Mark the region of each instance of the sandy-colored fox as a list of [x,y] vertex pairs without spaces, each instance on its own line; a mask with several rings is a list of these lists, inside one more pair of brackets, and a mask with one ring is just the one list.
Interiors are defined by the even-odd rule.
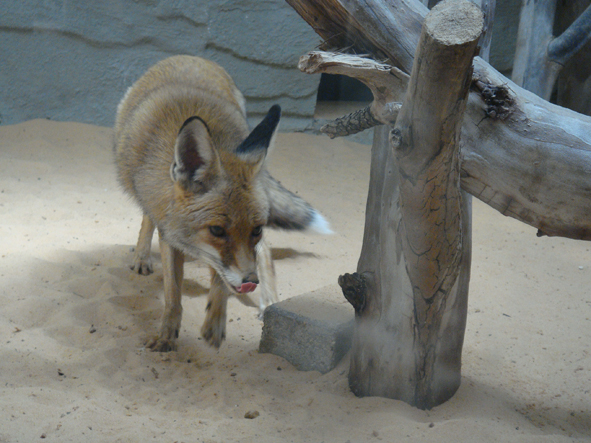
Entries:
[[283,188],[265,169],[265,160],[268,150],[273,144],[281,113],[280,106],[274,105],[259,125],[250,132],[247,124],[244,98],[224,69],[211,61],[189,56],[176,56],[161,61],[149,70],[129,89],[118,108],[115,129],[115,154],[119,180],[124,189],[140,204],[144,214],[132,268],[144,276],[152,272],[150,251],[154,228],[158,229],[163,271],[165,303],[160,334],[147,344],[154,352],[175,350],[181,322],[181,292],[185,254],[201,260],[211,267],[211,284],[204,323],[200,332],[209,344],[219,347],[225,335],[227,296],[251,292],[260,284],[259,309],[263,310],[277,299],[274,268],[269,248],[263,240],[263,227],[330,232],[326,220],[305,201]]

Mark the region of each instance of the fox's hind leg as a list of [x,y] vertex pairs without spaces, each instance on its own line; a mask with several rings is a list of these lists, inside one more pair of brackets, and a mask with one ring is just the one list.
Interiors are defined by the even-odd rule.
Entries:
[[167,352],[176,350],[176,340],[179,335],[182,315],[181,294],[183,277],[184,257],[183,253],[164,242],[161,235],[159,235],[160,248],[162,260],[165,306],[163,315],[161,328],[159,336],[150,341],[146,346],[156,352]]
[[141,227],[132,265],[129,267],[134,271],[143,275],[150,275],[153,271],[153,267],[151,257],[151,247],[153,235],[155,228],[155,226],[151,220],[147,215],[144,215],[142,221]]
[[262,240],[256,245],[257,271],[260,283],[259,310],[259,315],[262,316],[265,309],[272,304],[278,302],[274,264],[272,259],[270,247]]
[[226,320],[227,302],[229,294],[229,290],[219,275],[212,269],[212,276],[211,283],[206,310],[206,317],[201,329],[201,333],[204,339],[212,346],[219,348],[222,342],[225,338]]

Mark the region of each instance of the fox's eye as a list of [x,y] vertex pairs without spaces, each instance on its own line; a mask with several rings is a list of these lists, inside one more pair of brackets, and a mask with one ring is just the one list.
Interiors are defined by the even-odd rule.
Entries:
[[253,229],[252,234],[253,237],[257,237],[261,235],[262,233],[262,226],[258,226]]
[[226,236],[226,232],[224,228],[220,226],[210,226],[209,229],[210,232],[213,236],[218,237],[224,237]]

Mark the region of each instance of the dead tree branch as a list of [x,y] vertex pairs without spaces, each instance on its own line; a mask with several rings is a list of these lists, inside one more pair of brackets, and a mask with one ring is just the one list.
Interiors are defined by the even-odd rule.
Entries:
[[[354,134],[381,124],[391,124],[396,120],[408,79],[408,75],[397,69],[385,64],[366,58],[340,53],[330,53],[318,51],[314,51],[301,57],[298,65],[300,70],[309,74],[325,73],[345,75],[356,78],[366,85],[372,92],[374,100],[370,106],[328,123],[320,131],[332,138]],[[392,88],[393,82],[397,86]]]
[[[462,171],[462,188],[504,214],[535,227],[543,234],[591,240],[591,186],[589,182],[591,171],[591,118],[551,104],[514,84],[477,56],[474,60],[473,87],[471,91],[462,129],[461,165]],[[416,0],[359,0],[340,7],[341,15],[333,15],[327,20],[342,20],[346,23],[364,23],[365,34],[357,34],[365,48],[374,48],[370,53],[383,53],[406,73],[410,72],[415,48],[418,42],[421,24],[428,10]],[[287,0],[305,9],[312,0]],[[331,34],[323,31],[318,32],[330,38]],[[388,92],[394,97],[397,92]]]

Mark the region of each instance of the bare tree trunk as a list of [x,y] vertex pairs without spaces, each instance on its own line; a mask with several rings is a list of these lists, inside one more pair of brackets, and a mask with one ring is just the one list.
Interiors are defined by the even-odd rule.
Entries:
[[[352,390],[359,395],[377,395],[398,398],[423,408],[429,408],[449,398],[459,386],[470,268],[470,199],[461,191],[454,192],[449,178],[455,175],[441,165],[452,165],[446,143],[427,163],[421,163],[422,156],[406,157],[406,152],[422,152],[429,156],[432,139],[417,150],[408,147],[420,139],[421,112],[409,111],[415,107],[435,119],[446,106],[434,100],[435,109],[417,106],[421,94],[420,81],[431,78],[423,70],[419,76],[414,72],[404,104],[400,104],[410,70],[422,20],[428,9],[416,0],[287,0],[326,41],[324,48],[336,47],[370,54],[390,64],[344,54],[311,53],[300,60],[300,69],[310,73],[326,72],[346,74],[364,81],[374,93],[374,103],[350,121],[361,131],[376,122],[396,127],[391,133],[392,149],[388,145],[388,126],[379,126],[375,132],[363,247],[357,271],[338,278],[345,296],[355,308],[357,323],[352,352],[350,382]],[[462,147],[460,153],[461,187],[505,214],[537,227],[542,234],[591,239],[591,187],[588,182],[591,166],[591,119],[552,105],[510,82],[481,59],[476,57],[470,93],[462,128]],[[428,68],[428,55],[417,57],[419,70]],[[457,135],[458,122],[450,118],[446,129]],[[345,118],[338,129],[346,132],[348,123]],[[428,126],[431,131],[439,125],[432,122]],[[448,215],[438,219],[440,212]]]
[[566,62],[578,52],[591,37],[591,11],[589,7],[556,39],[553,35],[557,0],[540,0],[534,1],[524,0],[521,12],[517,44],[512,76],[513,81],[517,84],[547,100],[550,99],[557,77]]
[[481,11],[466,0],[453,0],[435,7],[425,22],[415,64],[404,103],[390,137],[392,145],[386,148],[388,132],[382,127],[375,134],[364,243],[357,274],[339,279],[344,291],[356,307],[357,323],[351,358],[350,386],[357,395],[377,395],[400,399],[420,408],[430,408],[448,400],[460,385],[461,353],[465,326],[470,264],[470,201],[462,198],[459,183],[459,135],[471,77],[471,65],[483,24]]
[[[591,119],[547,102],[517,86],[477,56],[474,61],[474,75],[471,92],[462,130],[462,188],[504,214],[538,228],[540,235],[552,235],[591,240],[591,187],[588,182],[591,166]],[[339,47],[349,47],[355,51],[365,48],[364,53],[377,54],[409,73],[424,14],[429,10],[416,0],[360,0],[356,1],[330,0],[317,1],[305,0],[287,0],[316,30],[323,38]],[[382,87],[378,88],[384,96],[395,97],[404,73],[382,66]],[[371,109],[379,109],[373,116],[386,125],[391,119],[381,120],[378,114],[381,106],[395,108],[393,103],[377,103],[378,96]],[[320,68],[309,72],[329,72],[333,63],[322,65],[316,63]],[[354,35],[341,33],[346,26],[354,30]],[[306,64],[315,57],[306,57],[301,64],[304,69]],[[329,15],[321,17],[317,16],[323,9]],[[388,83],[387,77],[393,77],[393,82]]]

